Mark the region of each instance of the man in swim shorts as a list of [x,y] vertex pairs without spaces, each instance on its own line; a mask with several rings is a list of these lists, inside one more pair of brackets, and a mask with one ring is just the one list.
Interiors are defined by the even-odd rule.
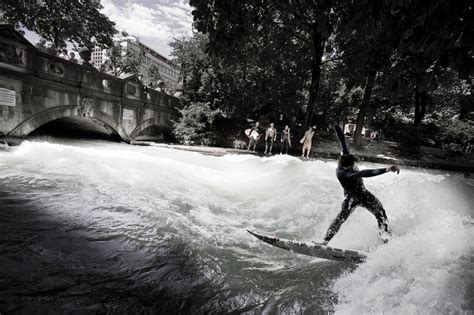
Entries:
[[266,154],[268,150],[269,155],[270,153],[271,155],[272,151],[273,143],[274,143],[276,139],[277,133],[276,129],[274,127],[274,123],[271,123],[269,128],[266,130],[265,141],[265,154]]

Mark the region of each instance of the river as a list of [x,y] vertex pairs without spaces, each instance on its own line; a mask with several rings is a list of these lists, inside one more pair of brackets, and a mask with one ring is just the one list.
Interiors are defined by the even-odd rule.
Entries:
[[[368,252],[368,261],[357,265],[323,260],[295,254],[265,244],[247,233],[248,229],[271,235],[304,241],[320,240],[339,209],[344,196],[335,175],[336,161],[305,161],[289,156],[258,157],[253,155],[227,155],[219,157],[164,147],[142,147],[102,141],[61,140],[25,141],[8,151],[0,151],[0,313],[91,312],[113,312],[186,313],[311,314],[325,312],[341,314],[379,313],[392,314],[420,313],[441,314],[472,314],[474,307],[474,222],[473,217],[474,181],[462,174],[402,168],[400,175],[391,173],[365,180],[366,185],[383,203],[396,237],[385,245],[378,237],[376,221],[368,211],[358,207],[331,242],[333,246]],[[361,164],[360,168],[375,167],[375,164]]]

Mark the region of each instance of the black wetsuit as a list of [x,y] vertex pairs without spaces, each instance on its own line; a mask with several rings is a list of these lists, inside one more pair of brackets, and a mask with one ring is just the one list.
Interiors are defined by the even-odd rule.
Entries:
[[289,130],[285,130],[285,128],[282,132],[282,141],[281,152],[279,153],[283,153],[284,150],[286,155],[288,152],[290,138],[289,140]]
[[[336,170],[336,175],[340,183],[344,189],[345,200],[343,202],[341,211],[331,224],[324,238],[325,241],[330,241],[338,231],[342,225],[357,206],[365,207],[368,210],[376,217],[379,229],[387,234],[391,234],[387,222],[388,220],[384,209],[380,201],[370,192],[365,188],[362,177],[371,177],[380,175],[386,173],[386,168],[376,169],[370,169],[359,171],[357,167],[351,168],[345,168],[339,165]],[[341,140],[342,131],[336,127],[336,132],[341,143],[343,153],[349,153],[344,137]]]

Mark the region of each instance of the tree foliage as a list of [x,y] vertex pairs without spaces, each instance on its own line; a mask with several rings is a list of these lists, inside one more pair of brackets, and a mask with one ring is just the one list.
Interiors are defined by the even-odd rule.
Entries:
[[183,108],[179,110],[181,116],[178,121],[174,123],[174,133],[176,138],[181,142],[185,144],[211,145],[216,143],[216,136],[212,129],[212,125],[217,115],[220,115],[220,110],[213,110],[209,103],[191,102]]
[[[417,136],[429,129],[419,127],[443,116],[432,115],[440,111],[451,117],[458,115],[461,121],[472,121],[472,114],[473,47],[474,29],[473,8],[467,0],[401,1],[397,0],[373,1],[292,0],[288,1],[246,0],[236,2],[201,0],[191,0],[195,28],[200,32],[191,39],[174,42],[174,55],[183,68],[185,102],[208,102],[213,109],[221,109],[227,117],[261,119],[286,114],[295,122],[317,124],[323,130],[333,123],[357,121],[356,143],[363,126],[373,126],[381,128],[411,124],[416,126],[405,130]],[[443,80],[453,84],[472,87],[449,91],[441,85]],[[396,124],[387,124],[389,116],[396,120]]]
[[161,79],[162,81],[162,77],[160,73],[158,65],[152,64],[147,69],[144,74],[144,76],[143,80],[147,85],[151,85],[152,89],[158,87],[158,84]]
[[129,45],[125,45],[121,42],[114,42],[110,49],[107,50],[107,56],[108,58],[105,64],[106,68],[106,71],[110,72],[112,75],[117,76],[127,73],[138,75],[140,74],[142,65],[143,57],[144,52],[142,50],[133,48]]
[[207,35],[197,34],[189,40],[178,40],[172,43],[175,62],[181,65],[181,74],[183,81],[185,102],[208,102],[222,110],[224,116],[244,121],[266,116],[270,119],[274,119],[281,114],[291,117],[299,116],[306,100],[304,92],[308,75],[305,71],[305,54],[300,53],[301,57],[296,62],[293,58],[294,51],[284,49],[297,45],[285,34],[277,34],[261,33],[259,40],[267,41],[266,47],[262,50],[260,42],[249,42],[242,46],[239,52],[231,56],[223,57],[213,54],[209,54],[206,49],[208,42]]
[[92,0],[72,1],[48,0],[28,1],[4,0],[0,2],[0,10],[3,14],[3,18],[7,23],[23,27],[35,32],[45,39],[53,43],[54,48],[65,47],[67,40],[77,46],[83,46],[92,47],[96,46],[105,47],[111,46],[112,42],[112,36],[116,33],[115,24],[99,11],[103,8],[99,1]]
[[[209,34],[210,46],[210,52],[222,55],[234,54],[241,50],[242,46],[250,42],[263,42],[258,40],[268,34],[274,34],[285,35],[292,43],[297,44],[298,50],[303,50],[307,61],[305,70],[309,76],[309,80],[307,88],[307,103],[305,107],[305,116],[304,121],[305,127],[312,122],[313,111],[317,98],[321,73],[321,64],[326,42],[331,35],[333,29],[331,15],[333,8],[332,1],[285,1],[281,0],[271,1],[245,0],[230,4],[224,1],[191,0],[189,4],[196,8],[193,12],[195,26],[199,31]],[[264,43],[271,43],[273,38],[268,36]],[[281,46],[281,50],[290,49],[289,53],[293,52],[290,47]],[[298,54],[294,54],[292,61],[299,60],[293,58]]]

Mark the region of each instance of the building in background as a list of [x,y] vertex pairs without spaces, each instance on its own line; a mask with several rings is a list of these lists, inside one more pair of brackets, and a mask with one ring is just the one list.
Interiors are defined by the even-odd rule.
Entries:
[[[181,89],[182,85],[180,78],[180,68],[172,64],[170,60],[146,45],[139,41],[139,39],[132,35],[123,32],[118,36],[114,37],[114,42],[120,44],[125,52],[128,48],[129,49],[143,53],[143,59],[141,68],[141,72],[145,77],[150,67],[155,66],[159,71],[160,76],[166,87],[174,91]],[[97,47],[92,50],[91,62],[98,70],[103,63],[107,61],[107,50]],[[157,82],[153,82],[154,86]]]
[[107,50],[99,47],[94,47],[91,54],[91,62],[95,68],[100,69],[101,65],[107,60]]

